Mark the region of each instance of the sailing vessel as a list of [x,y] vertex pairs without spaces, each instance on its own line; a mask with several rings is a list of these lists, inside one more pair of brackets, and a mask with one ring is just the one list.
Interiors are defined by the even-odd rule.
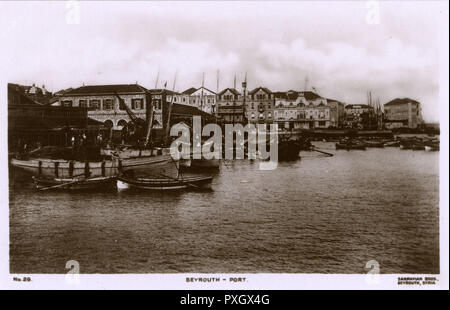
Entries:
[[170,155],[159,155],[157,156],[135,157],[122,158],[114,157],[110,160],[105,160],[98,162],[82,161],[58,159],[38,158],[23,159],[15,158],[11,158],[10,162],[11,166],[18,168],[33,175],[60,178],[71,178],[76,175],[80,175],[84,174],[93,177],[108,177],[115,176],[123,172],[130,170],[146,170],[150,169],[156,165],[167,162],[172,159]]

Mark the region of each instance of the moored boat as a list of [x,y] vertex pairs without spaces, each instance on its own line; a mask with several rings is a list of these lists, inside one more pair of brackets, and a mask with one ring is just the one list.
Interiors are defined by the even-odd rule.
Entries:
[[122,189],[135,188],[151,190],[170,190],[190,188],[197,189],[210,189],[213,176],[196,176],[173,178],[166,178],[162,177],[158,178],[137,178],[129,177],[122,175],[117,178],[117,188]]
[[386,147],[398,147],[400,146],[400,142],[398,141],[387,141],[389,142],[385,142],[384,145]]
[[440,148],[439,145],[425,145],[425,151],[439,151]]
[[298,141],[294,140],[287,140],[283,141],[279,141],[278,146],[278,161],[294,161],[299,159],[300,155],[299,154],[302,148],[302,144]]
[[114,189],[116,186],[116,177],[102,177],[86,178],[82,177],[72,178],[57,178],[41,177],[33,176],[34,183],[37,190],[88,190],[93,189],[97,190],[110,189]]
[[364,141],[364,143],[365,147],[374,148],[382,148],[384,147],[384,143],[379,141]]
[[75,175],[85,174],[91,177],[104,177],[115,176],[124,171],[131,170],[145,170],[150,169],[156,165],[166,164],[172,161],[171,155],[159,155],[156,156],[120,158],[114,157],[110,160],[104,160],[100,162],[81,161],[57,159],[39,158],[21,159],[15,158],[11,158],[10,162],[11,166],[19,168],[34,175],[44,176],[58,178],[71,178]]
[[365,150],[366,148],[367,147],[363,144],[357,143],[336,143],[335,145],[336,149],[353,150]]

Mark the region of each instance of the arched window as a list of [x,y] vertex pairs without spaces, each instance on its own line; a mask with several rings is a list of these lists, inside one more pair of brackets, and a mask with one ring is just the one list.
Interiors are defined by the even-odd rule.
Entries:
[[106,120],[104,123],[107,128],[112,128],[113,127],[113,123],[112,120]]
[[127,127],[127,122],[124,120],[122,119],[118,121],[117,124],[118,129],[120,129],[120,130],[124,128],[126,125]]

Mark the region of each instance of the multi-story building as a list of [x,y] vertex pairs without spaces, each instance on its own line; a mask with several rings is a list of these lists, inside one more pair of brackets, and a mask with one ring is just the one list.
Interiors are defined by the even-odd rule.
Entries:
[[[150,93],[147,89],[137,84],[119,84],[117,85],[98,85],[84,86],[64,92],[59,96],[57,101],[52,105],[59,105],[63,107],[81,107],[88,108],[88,117],[95,120],[102,122],[108,127],[116,130],[120,130],[124,127],[131,121],[125,109],[121,108],[116,94],[124,101],[136,116],[142,119],[146,120],[146,107],[150,97]],[[162,126],[162,103],[155,99],[154,127],[157,128]]]
[[386,128],[389,129],[404,127],[412,128],[416,128],[422,123],[421,108],[420,103],[414,100],[407,98],[398,98],[384,104],[384,113],[385,117],[384,122]]
[[287,92],[279,92],[275,93],[275,109],[274,113],[276,122],[279,123],[279,128],[290,129],[304,129],[327,128],[331,126],[331,115],[332,107],[327,105],[327,99],[322,97],[315,93],[310,91],[306,91],[300,92],[291,90]]
[[345,125],[347,128],[362,129],[372,130],[377,128],[377,120],[375,112],[373,107],[365,104],[350,104],[345,106]]
[[247,118],[250,123],[264,123],[269,124],[274,122],[275,95],[268,89],[264,87],[259,87],[248,92],[248,95],[246,96],[245,111]]
[[188,104],[197,108],[207,113],[215,115],[216,113],[216,93],[204,87],[197,88],[191,87],[183,92],[182,95],[188,96]]
[[54,145],[65,146],[69,145],[71,137],[81,131],[86,134],[89,138],[106,129],[102,125],[88,118],[86,108],[72,107],[65,107],[44,105],[38,102],[33,99],[33,92],[30,96],[26,88],[17,84],[8,83],[8,142],[10,151],[18,151],[31,150],[39,146]]
[[233,88],[226,88],[217,94],[217,115],[220,119],[222,123],[245,123],[246,121],[244,115],[245,111],[243,103],[243,97],[240,92]]
[[339,128],[344,127],[345,123],[345,107],[344,103],[341,102],[333,99],[327,99],[327,104],[330,108],[330,126],[335,128]]

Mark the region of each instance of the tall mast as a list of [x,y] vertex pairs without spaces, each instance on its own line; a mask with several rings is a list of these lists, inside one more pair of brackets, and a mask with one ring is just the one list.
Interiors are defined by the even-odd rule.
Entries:
[[201,89],[202,89],[201,91],[200,110],[203,111],[203,96],[204,82],[205,74],[203,71],[202,80]]
[[247,79],[247,71],[245,74],[244,82],[242,83],[243,91],[243,105],[242,109],[243,117],[242,121],[244,122],[245,118],[246,106],[245,107],[246,101],[246,95]]
[[170,124],[171,112],[173,103],[175,86],[176,84],[177,73],[176,71],[173,84],[173,88],[172,92],[171,99],[168,109],[167,121],[166,125],[165,136],[165,143],[167,143],[170,131]]
[[159,75],[160,73],[159,68],[158,70],[155,82],[155,89],[157,89],[159,79]]
[[220,73],[218,69],[217,71],[217,82],[216,89],[216,93],[219,93],[219,73]]

